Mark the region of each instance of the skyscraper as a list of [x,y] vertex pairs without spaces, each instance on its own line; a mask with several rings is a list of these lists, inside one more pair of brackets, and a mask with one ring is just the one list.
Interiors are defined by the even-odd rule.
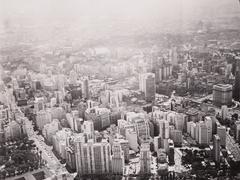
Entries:
[[155,74],[151,73],[143,73],[145,74],[140,74],[139,77],[139,85],[140,91],[144,92],[145,98],[146,101],[151,102],[155,100],[156,87],[155,84]]
[[112,148],[112,154],[113,152],[112,159],[112,172],[115,174],[123,174],[124,164],[124,157],[123,153],[124,154],[122,150],[121,146],[119,142],[114,142]]
[[175,145],[182,145],[183,138],[182,133],[182,131],[174,129],[174,130],[171,131],[170,136],[170,137],[173,141]]
[[213,124],[212,120],[210,116],[206,116],[208,117],[205,117],[205,123],[207,127],[208,131],[208,142],[209,144],[211,140],[212,142],[212,133],[213,129],[212,124]]
[[240,142],[240,121],[236,121],[235,124],[235,138],[237,142]]
[[159,125],[159,136],[163,139],[168,139],[169,137],[169,122],[165,120],[160,120],[158,121]]
[[51,122],[52,121],[52,117],[51,113],[49,109],[45,110],[42,110],[38,112],[37,113],[36,120],[36,124],[39,130],[42,130],[44,126],[45,125]]
[[110,173],[111,171],[111,160],[110,156],[111,152],[110,144],[108,142],[102,141],[104,142],[94,143],[91,139],[88,143],[84,143],[76,141],[75,143],[76,153],[76,161],[77,173],[80,175],[99,174],[103,174]]
[[82,94],[84,98],[89,99],[89,87],[88,80],[86,77],[82,82]]
[[214,135],[213,140],[213,157],[214,161],[218,163],[220,160],[220,137],[218,135]]
[[82,123],[82,128],[83,132],[87,137],[88,141],[90,139],[95,139],[94,134],[94,125],[92,121],[84,121],[83,125]]
[[154,151],[156,152],[160,149],[161,145],[161,138],[159,136],[155,136],[157,137],[154,137]]
[[144,143],[146,142],[142,143],[140,151],[140,173],[143,174],[149,174],[151,171],[151,157],[150,144],[148,143]]
[[208,129],[207,125],[203,122],[199,122],[198,127],[199,125],[199,144],[203,145],[207,145],[209,143],[208,136]]
[[233,99],[237,101],[240,101],[240,57],[236,57],[236,67],[235,76],[235,80],[233,94]]
[[224,126],[219,126],[221,127],[217,127],[217,134],[220,138],[220,145],[224,147],[226,146],[226,127]]
[[169,152],[168,156],[169,164],[171,165],[175,164],[174,155],[174,144],[172,140],[169,144]]
[[218,84],[213,86],[213,103],[218,106],[227,105],[231,105],[232,101],[232,85],[228,84]]

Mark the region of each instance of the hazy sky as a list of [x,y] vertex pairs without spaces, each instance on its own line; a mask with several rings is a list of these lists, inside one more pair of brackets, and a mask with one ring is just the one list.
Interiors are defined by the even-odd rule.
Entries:
[[107,16],[120,17],[127,18],[128,16],[132,17],[141,18],[141,17],[150,18],[160,17],[167,18],[176,18],[180,16],[202,15],[207,16],[214,16],[223,13],[235,12],[240,11],[240,6],[237,0],[0,0],[0,9],[2,18],[6,18],[14,16],[18,16],[39,17],[43,18],[50,17],[62,17],[60,16],[69,17],[94,16],[96,17],[101,16]]
[[240,16],[240,3],[236,0],[0,0],[0,30],[19,24],[23,27],[26,26],[37,26],[40,24],[47,24],[50,28],[52,23],[57,22],[61,25],[66,25],[67,28],[74,28],[78,26],[88,32],[92,31],[92,34],[97,34],[98,31],[107,34],[108,34],[106,29],[113,29],[110,27],[114,27],[114,31],[123,32],[128,30],[133,30],[136,26],[140,26],[144,28],[149,32],[156,31],[167,26],[166,24],[177,24],[175,28],[181,28],[181,23],[191,20],[197,22],[201,19],[210,21],[220,16],[229,17]]

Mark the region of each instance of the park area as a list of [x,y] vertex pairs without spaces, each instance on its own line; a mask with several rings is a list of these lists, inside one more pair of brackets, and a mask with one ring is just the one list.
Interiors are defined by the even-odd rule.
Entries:
[[21,138],[6,142],[0,144],[0,179],[4,179],[8,177],[11,177],[23,174],[27,172],[36,170],[42,167],[43,163],[41,158],[42,152],[38,150],[33,140],[30,140],[26,137],[22,138]]

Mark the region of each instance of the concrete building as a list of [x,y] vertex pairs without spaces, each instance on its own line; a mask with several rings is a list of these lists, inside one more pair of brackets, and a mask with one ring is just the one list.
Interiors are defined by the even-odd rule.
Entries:
[[140,155],[140,173],[143,174],[150,174],[151,172],[151,154],[150,147],[149,143],[143,143],[141,144]]
[[42,130],[44,126],[45,125],[51,122],[52,120],[51,112],[48,108],[47,110],[41,110],[37,112],[36,117],[36,123],[39,130]]
[[208,145],[209,142],[208,137],[208,133],[209,135],[208,130],[208,129],[207,125],[203,122],[199,122],[198,127],[199,125],[199,142],[198,140],[199,144],[204,145]]
[[34,107],[34,109],[36,113],[42,110],[45,110],[45,102],[44,97],[37,97],[39,98],[35,98]]
[[126,139],[128,140],[130,148],[134,151],[137,152],[139,151],[138,136],[135,130],[131,129],[127,129],[126,132]]
[[83,98],[88,99],[89,99],[90,95],[89,90],[89,83],[87,78],[85,78],[82,82],[82,92]]
[[199,120],[199,114],[198,110],[194,108],[190,108],[186,113],[187,117],[188,117],[188,121],[198,122]]
[[233,97],[235,101],[240,101],[240,58],[238,55],[236,58],[235,56],[236,62],[236,66],[235,75],[235,79],[233,93]]
[[54,134],[61,129],[61,126],[59,120],[55,119],[54,118],[52,122],[45,125],[44,126],[43,130],[42,131],[43,136],[47,141],[48,143],[52,144],[52,138]]
[[135,129],[136,133],[137,131],[138,138],[144,138],[146,139],[150,137],[150,131],[148,122],[145,115],[146,114],[140,113],[129,112],[128,114],[127,112],[127,120],[129,123],[134,125]]
[[193,139],[196,139],[196,125],[193,121],[190,126],[190,134]]
[[76,142],[75,141],[76,153],[76,163],[77,171],[78,175],[82,175],[99,174],[109,174],[111,171],[111,148],[109,143],[104,141],[102,142],[94,143],[91,139],[88,143]]
[[67,121],[71,129],[75,132],[81,132],[81,124],[83,120],[83,119],[79,117],[79,111],[75,110],[72,110],[71,113],[67,113],[66,116]]
[[219,163],[220,161],[220,137],[218,135],[214,135],[213,140],[213,158],[215,162]]
[[158,168],[157,172],[159,176],[166,176],[168,172],[168,167],[167,158],[166,151],[164,149],[160,149],[158,152],[158,160],[157,158],[158,162]]
[[171,142],[169,142],[169,149],[168,160],[170,165],[174,165],[175,164],[174,153],[174,145],[173,141]]
[[224,106],[221,106],[221,117],[223,120],[227,120],[226,119],[228,116],[228,107],[226,105],[222,105]]
[[183,139],[182,132],[183,131],[178,130],[174,129],[176,130],[172,130],[170,135],[170,139],[172,139],[175,145],[181,146],[182,144]]
[[108,127],[109,125],[110,127],[110,115],[111,111],[109,109],[105,108],[93,107],[94,108],[87,109],[85,113],[85,116],[86,120],[89,120],[93,121],[94,125],[94,129],[99,131]]
[[120,144],[121,148],[123,152],[124,158],[124,159],[127,163],[129,160],[129,154],[130,146],[128,140],[122,139],[114,139],[114,142]]
[[23,130],[21,126],[22,126],[21,124],[15,121],[11,121],[8,123],[9,124],[4,126],[4,130],[5,140],[12,140],[16,138],[20,138],[23,134]]
[[218,106],[227,105],[231,105],[232,101],[232,89],[233,89],[232,85],[228,84],[218,84],[213,86],[213,103]]
[[120,118],[117,122],[118,128],[118,133],[123,136],[126,137],[126,130],[129,129],[134,129],[135,131],[135,126],[129,122],[125,120],[121,119]]
[[67,128],[64,128],[54,134],[52,138],[53,149],[61,158],[66,159],[66,151],[67,143],[67,139],[73,135],[73,133],[71,129]]
[[52,119],[56,119],[61,120],[66,118],[65,112],[62,107],[52,107],[51,110]]
[[210,116],[206,116],[208,117],[205,117],[205,123],[207,127],[208,131],[208,144],[212,141],[212,137],[213,133],[212,134],[213,130],[213,124],[212,120]]
[[220,145],[224,147],[226,146],[226,127],[222,126],[218,127],[217,128],[217,134],[220,138]]
[[237,142],[240,142],[240,121],[236,121],[235,124],[235,138]]
[[146,101],[151,102],[155,100],[156,87],[155,84],[155,74],[153,73],[143,73],[145,74],[140,74],[139,77],[139,87],[140,91],[144,92],[145,98]]
[[186,115],[182,113],[178,113],[176,116],[175,122],[174,125],[175,123],[175,128],[178,130],[184,131],[186,129],[185,125],[186,119]]
[[169,79],[169,78],[172,74],[172,65],[168,64],[166,65],[161,65],[159,69],[159,81],[161,81]]
[[116,142],[114,142],[112,148],[112,163],[111,161],[112,165],[112,173],[115,174],[121,174],[119,175],[123,174],[124,168],[124,154],[121,147],[120,143]]
[[154,151],[157,152],[161,147],[161,138],[159,136],[155,136],[157,137],[154,137]]
[[0,107],[0,122],[5,121],[7,121],[9,117],[10,110],[8,106],[1,104]]
[[169,137],[169,122],[165,120],[160,120],[158,121],[159,129],[159,136],[163,139],[168,139]]
[[94,129],[94,125],[92,121],[84,121],[82,125],[82,132],[86,135],[87,139],[88,140],[93,139],[95,142],[95,138],[94,131],[95,133]]
[[101,127],[102,129],[107,127],[110,126],[110,115],[111,111],[109,109],[105,108],[95,108],[96,112],[97,115],[100,116],[101,123]]

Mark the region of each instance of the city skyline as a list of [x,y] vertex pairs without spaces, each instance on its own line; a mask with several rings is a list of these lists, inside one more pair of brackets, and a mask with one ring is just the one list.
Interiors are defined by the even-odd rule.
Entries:
[[196,180],[215,179],[238,179],[240,175],[240,62],[240,5],[238,0],[130,0],[70,0],[40,0],[8,1],[0,0],[0,179],[9,180],[67,180],[102,179],[106,180],[117,179],[167,179],[171,180],[190,179]]

